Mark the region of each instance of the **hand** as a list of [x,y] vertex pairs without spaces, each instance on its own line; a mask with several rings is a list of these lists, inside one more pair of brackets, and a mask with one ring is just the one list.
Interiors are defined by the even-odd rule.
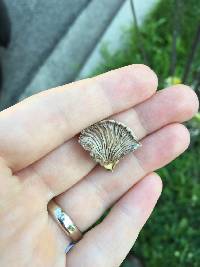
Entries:
[[[152,171],[165,165],[175,158],[187,148],[189,143],[189,134],[187,129],[180,123],[191,118],[198,109],[198,99],[191,89],[183,85],[174,86],[155,93],[157,85],[156,75],[147,67],[142,65],[132,65],[94,78],[81,81],[49,90],[33,96],[10,108],[0,113],[0,248],[0,267],[7,267],[62,267],[66,266],[71,267],[110,267],[119,266],[134,243],[141,229],[152,211],[161,192],[162,185],[160,177]],[[111,174],[95,164],[78,143],[76,135],[84,128],[107,117],[111,117],[124,123],[131,128],[141,141],[143,146],[134,153],[130,154],[123,159]],[[114,206],[104,221],[85,234],[83,238],[65,255],[65,249],[70,241],[47,212],[47,204],[53,198],[73,220],[81,231],[86,231],[110,206]]]

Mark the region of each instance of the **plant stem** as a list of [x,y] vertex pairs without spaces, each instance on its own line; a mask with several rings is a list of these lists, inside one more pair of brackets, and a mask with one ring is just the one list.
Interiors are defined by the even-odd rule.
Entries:
[[189,52],[188,57],[187,59],[185,68],[182,80],[184,84],[185,82],[186,84],[189,75],[192,63],[200,41],[200,21],[198,24],[196,33],[192,43],[191,50]]
[[200,100],[200,69],[198,72],[196,81],[194,89],[197,94],[197,95]]
[[177,53],[176,48],[177,38],[179,33],[180,27],[180,19],[181,15],[180,5],[180,0],[174,0],[174,5],[172,9],[173,15],[173,31],[172,48],[171,59],[170,70],[169,72],[170,76],[174,76],[176,67],[177,57]]
[[139,29],[137,17],[134,3],[134,0],[130,0],[130,3],[133,16],[135,27],[137,37],[138,41],[138,48],[140,51],[142,55],[144,62],[144,63],[148,65],[148,61],[146,53],[144,49],[143,40],[142,36]]

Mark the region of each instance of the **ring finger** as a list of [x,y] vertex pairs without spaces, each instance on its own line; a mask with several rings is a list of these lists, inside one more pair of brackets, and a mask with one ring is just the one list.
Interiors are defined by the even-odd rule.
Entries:
[[189,141],[189,134],[187,129],[183,125],[175,123],[167,126],[145,138],[142,141],[142,147],[133,154],[133,153],[129,155],[121,161],[119,166],[115,169],[114,173],[107,172],[98,166],[86,177],[73,187],[63,194],[56,198],[56,202],[62,207],[64,211],[72,217],[74,222],[75,222],[80,230],[84,231],[89,227],[111,206],[127,191],[144,176],[168,163],[179,155],[188,147]]

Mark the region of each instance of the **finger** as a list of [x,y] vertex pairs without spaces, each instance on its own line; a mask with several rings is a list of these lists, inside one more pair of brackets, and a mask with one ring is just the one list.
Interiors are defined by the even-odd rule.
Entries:
[[125,195],[113,208],[103,222],[88,232],[80,242],[67,254],[66,265],[75,267],[78,266],[93,266],[104,267],[115,267],[120,265],[126,256],[136,240],[141,229],[150,215],[161,193],[162,185],[160,177],[155,174],[150,174],[132,188]]
[[[163,126],[168,124],[171,122],[183,122],[192,118],[197,111],[199,107],[199,103],[198,98],[194,90],[187,86],[183,85],[176,85],[160,91],[149,99],[143,104],[136,106],[136,111],[139,117],[147,132],[152,132]],[[147,108],[143,108],[145,103],[149,103],[148,104]]]
[[[149,99],[133,108],[129,109],[129,110],[116,115],[113,118],[124,123],[131,128],[139,139],[168,124],[174,122],[181,122],[192,117],[198,108],[198,103],[197,98],[192,90],[185,86],[175,86],[159,92]],[[78,143],[77,138],[73,138],[57,149],[19,174],[22,177],[32,177],[36,180],[40,180],[47,186],[47,190],[51,192],[50,196],[52,197],[61,193],[69,188],[89,173],[95,165],[94,161],[92,161],[87,152],[84,151]]]
[[107,172],[100,167],[96,167],[90,174],[63,194],[56,198],[56,202],[72,217],[74,221],[81,230],[84,231],[94,224],[95,221],[127,191],[144,176],[153,171],[167,164],[185,150],[189,144],[189,133],[185,126],[178,124],[171,124],[152,134],[142,140],[142,145],[141,149],[123,159],[113,173]]
[[148,67],[141,65],[132,65],[86,80],[66,85],[46,91],[29,98],[14,106],[0,113],[0,155],[5,158],[9,166],[15,171],[22,169],[45,155],[78,133],[82,129],[113,114],[129,108],[151,96],[155,92],[157,85],[157,79],[155,74]]

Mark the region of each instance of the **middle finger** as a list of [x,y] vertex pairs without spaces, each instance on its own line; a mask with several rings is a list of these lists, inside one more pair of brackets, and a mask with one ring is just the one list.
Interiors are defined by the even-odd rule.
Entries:
[[[168,88],[161,91],[151,98],[135,107],[126,111],[116,115],[112,118],[124,123],[131,128],[138,138],[140,139],[170,123],[177,122],[181,122],[190,118],[198,110],[198,103],[197,98],[193,91],[184,85],[179,85]],[[95,164],[91,159],[88,153],[84,151],[78,143],[77,138],[73,138],[37,162],[17,174],[24,178],[28,177],[32,181],[36,181],[39,179],[45,186],[47,190],[47,201],[51,198],[67,190],[90,172],[94,168]]]

